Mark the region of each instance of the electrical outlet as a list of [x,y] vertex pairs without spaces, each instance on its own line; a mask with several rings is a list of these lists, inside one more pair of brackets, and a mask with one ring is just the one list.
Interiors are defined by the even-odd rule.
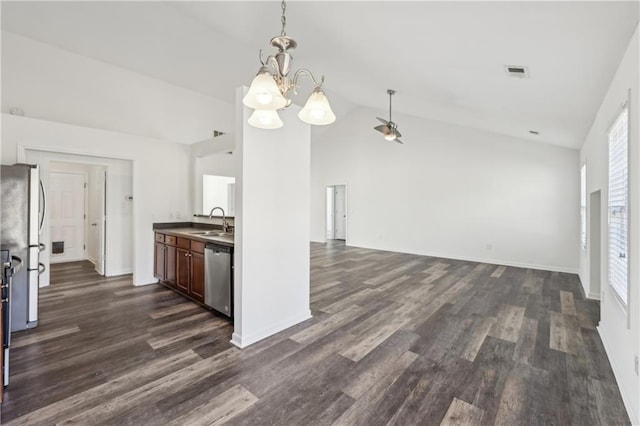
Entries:
[[634,363],[635,371],[636,375],[639,375],[639,359],[637,355],[635,355],[634,358]]

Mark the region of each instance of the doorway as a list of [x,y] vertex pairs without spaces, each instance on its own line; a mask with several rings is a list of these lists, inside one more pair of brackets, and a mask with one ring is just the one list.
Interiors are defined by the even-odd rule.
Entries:
[[129,160],[47,151],[36,149],[25,149],[22,162],[39,165],[44,188],[47,195],[48,206],[40,241],[47,247],[40,255],[40,260],[46,268],[40,277],[40,288],[51,284],[50,263],[59,263],[60,259],[54,259],[52,243],[61,240],[51,238],[51,181],[52,173],[69,171],[70,166],[82,168],[87,176],[86,207],[84,214],[86,214],[83,262],[89,263],[101,275],[108,277],[132,273],[135,260],[133,250],[133,162]]
[[589,261],[589,291],[588,298],[601,300],[601,191],[599,190],[591,193],[589,197]]
[[105,275],[105,250],[106,206],[106,166],[58,161],[50,161],[49,192],[50,203],[49,226],[51,243],[50,252],[50,263],[62,263],[89,260],[100,275]]
[[327,186],[326,193],[326,239],[331,240],[346,240],[346,214],[347,210],[346,205],[346,185],[333,185]]

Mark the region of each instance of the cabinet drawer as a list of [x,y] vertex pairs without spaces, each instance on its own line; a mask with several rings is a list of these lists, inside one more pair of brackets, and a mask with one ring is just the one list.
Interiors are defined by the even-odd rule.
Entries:
[[155,241],[160,242],[165,242],[165,234],[157,233],[155,233]]
[[204,248],[205,244],[202,242],[192,240],[190,248],[192,252],[194,252],[202,254],[204,253]]
[[190,249],[190,244],[191,240],[184,238],[178,237],[177,240],[177,245],[180,249],[181,248],[188,250]]
[[165,243],[169,245],[175,246],[176,244],[176,237],[174,236],[169,235],[165,235]]

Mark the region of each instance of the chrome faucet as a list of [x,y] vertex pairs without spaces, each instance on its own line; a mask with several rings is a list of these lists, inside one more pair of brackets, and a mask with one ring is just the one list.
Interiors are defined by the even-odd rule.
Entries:
[[212,208],[209,215],[209,219],[212,219],[213,215],[213,212],[217,209],[219,209],[222,213],[222,228],[224,233],[228,233],[228,224],[227,222],[225,213],[223,208],[221,207],[216,207]]

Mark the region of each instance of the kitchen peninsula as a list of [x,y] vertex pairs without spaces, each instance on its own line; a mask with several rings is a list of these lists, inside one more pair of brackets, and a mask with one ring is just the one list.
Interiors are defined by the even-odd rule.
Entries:
[[154,275],[160,283],[172,289],[185,297],[205,306],[233,319],[233,259],[234,237],[233,233],[223,231],[219,226],[199,223],[183,222],[179,223],[157,223],[153,224],[154,236]]

